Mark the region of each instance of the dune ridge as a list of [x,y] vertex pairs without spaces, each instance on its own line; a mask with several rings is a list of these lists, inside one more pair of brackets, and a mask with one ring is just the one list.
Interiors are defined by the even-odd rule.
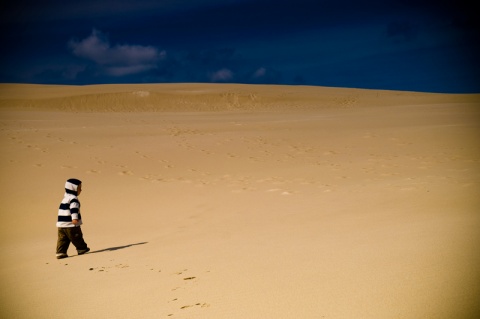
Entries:
[[[67,86],[33,85],[17,84],[0,84],[0,107],[13,107],[34,108],[38,110],[53,110],[85,112],[155,112],[190,111],[242,111],[293,110],[315,110],[327,108],[344,108],[368,106],[387,106],[407,104],[458,103],[469,103],[480,100],[480,94],[446,94],[390,91],[323,87],[225,84],[151,84]],[[384,99],[393,95],[396,99]]]

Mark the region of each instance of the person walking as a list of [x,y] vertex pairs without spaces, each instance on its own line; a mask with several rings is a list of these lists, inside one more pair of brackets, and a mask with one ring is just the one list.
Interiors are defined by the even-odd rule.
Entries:
[[82,221],[80,210],[80,203],[78,197],[82,191],[82,181],[72,178],[65,183],[65,194],[58,211],[58,216],[56,225],[58,229],[58,234],[56,252],[56,259],[68,258],[67,251],[71,242],[74,245],[77,251],[78,255],[82,255],[86,253],[90,250],[83,238],[83,234],[81,229]]

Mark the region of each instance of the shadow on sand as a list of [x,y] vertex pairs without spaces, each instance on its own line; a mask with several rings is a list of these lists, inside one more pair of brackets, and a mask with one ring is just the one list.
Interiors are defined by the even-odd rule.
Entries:
[[104,252],[109,251],[114,251],[127,248],[133,246],[146,244],[149,242],[141,242],[139,243],[131,244],[122,246],[112,247],[99,250],[94,251],[90,251],[89,254]]

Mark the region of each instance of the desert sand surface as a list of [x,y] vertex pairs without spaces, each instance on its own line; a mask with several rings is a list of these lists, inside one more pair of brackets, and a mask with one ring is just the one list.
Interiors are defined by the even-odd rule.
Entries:
[[[210,319],[347,318],[475,318],[480,312],[480,143],[480,95],[456,95],[316,87],[191,84],[61,86],[2,84],[0,88],[1,197],[0,216],[0,318],[206,318]],[[57,211],[68,177],[83,180],[82,204],[83,234],[92,252],[79,256],[71,245],[68,259],[55,259]]]

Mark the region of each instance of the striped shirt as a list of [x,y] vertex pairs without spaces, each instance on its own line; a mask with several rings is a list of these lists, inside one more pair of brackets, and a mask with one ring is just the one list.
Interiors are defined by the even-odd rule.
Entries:
[[72,222],[73,218],[78,220],[77,226],[80,226],[82,223],[80,211],[80,203],[77,196],[73,194],[66,193],[60,205],[58,212],[58,217],[57,221],[56,226],[61,228],[76,227]]

